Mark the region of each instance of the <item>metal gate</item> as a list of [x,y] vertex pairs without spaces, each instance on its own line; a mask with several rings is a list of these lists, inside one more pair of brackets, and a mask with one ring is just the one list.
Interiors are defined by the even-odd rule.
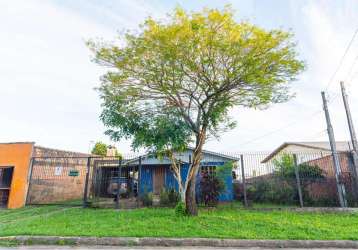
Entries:
[[120,157],[33,157],[31,165],[26,203],[28,205],[56,204],[61,205],[92,207],[123,207],[125,203],[132,207],[138,205],[136,200],[138,187],[138,166],[131,166],[129,160],[124,160]]

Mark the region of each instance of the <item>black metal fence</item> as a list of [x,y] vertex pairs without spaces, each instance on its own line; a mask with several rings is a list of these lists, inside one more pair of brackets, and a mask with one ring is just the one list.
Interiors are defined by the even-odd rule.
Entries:
[[32,158],[28,190],[26,200],[26,205],[34,205],[55,204],[75,206],[87,206],[120,207],[119,198],[126,198],[126,202],[132,201],[131,207],[136,206],[136,199],[131,198],[136,197],[138,182],[138,168],[128,166],[129,161],[134,156],[129,156],[126,160],[121,157],[36,157]]
[[237,165],[236,172],[237,177],[234,181],[234,190],[235,198],[242,201],[246,206],[257,205],[261,204],[267,206],[305,206],[309,207],[316,206],[329,206],[340,207],[337,185],[342,185],[344,188],[343,199],[347,201],[347,206],[353,207],[358,206],[357,183],[354,165],[350,153],[339,153],[340,170],[338,174],[333,163],[331,152],[291,152],[289,153],[282,153],[271,158],[270,155],[260,153],[244,154],[240,154],[240,160]]
[[[205,161],[213,163],[225,157],[233,163],[232,176],[232,197],[246,206],[272,206],[276,207],[293,206],[340,206],[337,185],[342,185],[344,191],[343,195],[349,207],[358,206],[358,184],[354,165],[350,153],[339,153],[340,170],[338,175],[333,162],[332,155],[329,151],[316,152],[297,152],[283,153],[273,156],[266,153],[220,154],[206,155]],[[36,157],[32,160],[26,204],[55,204],[100,207],[133,208],[139,207],[138,195],[140,187],[141,158],[134,155],[130,155],[123,157]]]

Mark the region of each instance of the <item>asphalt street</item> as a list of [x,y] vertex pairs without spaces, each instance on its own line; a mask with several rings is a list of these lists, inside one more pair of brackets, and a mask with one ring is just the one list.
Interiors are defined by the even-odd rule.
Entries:
[[[0,250],[55,250],[111,250],[115,249],[124,250],[201,250],[205,249],[214,250],[233,250],[235,249],[246,250],[265,249],[270,250],[273,248],[221,248],[199,247],[115,247],[95,246],[91,246],[87,247],[83,246],[20,246],[18,247],[0,247]],[[297,249],[291,248],[287,248],[285,249],[292,250],[299,250]],[[330,250],[339,249],[337,248],[330,248]]]

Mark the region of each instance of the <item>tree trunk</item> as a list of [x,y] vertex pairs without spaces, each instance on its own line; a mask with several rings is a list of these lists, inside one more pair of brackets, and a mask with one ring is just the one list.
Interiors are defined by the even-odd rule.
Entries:
[[187,188],[185,193],[185,200],[186,210],[189,215],[196,216],[198,215],[198,210],[196,202],[196,199],[195,194],[196,196],[195,188],[196,182],[196,178],[191,178],[193,179],[189,180]]
[[180,196],[181,201],[185,203],[185,190],[182,182],[181,173],[181,166],[179,162],[179,166],[176,159],[172,151],[171,150],[168,154],[169,158],[170,158],[172,163],[171,165],[171,169],[173,172],[174,177],[176,180],[178,184],[178,189]]
[[198,215],[198,210],[196,200],[196,180],[200,165],[202,154],[202,150],[206,137],[206,131],[204,128],[199,134],[197,137],[196,143],[196,147],[194,150],[193,156],[193,160],[192,164],[189,169],[189,174],[188,172],[185,188],[185,202],[186,210],[188,214],[194,216]]

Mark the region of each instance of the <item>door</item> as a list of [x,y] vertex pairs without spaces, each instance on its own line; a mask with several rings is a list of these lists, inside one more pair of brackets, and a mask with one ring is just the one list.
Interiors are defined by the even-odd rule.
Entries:
[[159,195],[163,188],[164,188],[165,176],[165,167],[163,166],[156,166],[155,168],[154,166],[153,181],[153,192],[154,194]]
[[13,167],[0,167],[0,207],[6,207],[8,202],[10,191],[13,174]]

